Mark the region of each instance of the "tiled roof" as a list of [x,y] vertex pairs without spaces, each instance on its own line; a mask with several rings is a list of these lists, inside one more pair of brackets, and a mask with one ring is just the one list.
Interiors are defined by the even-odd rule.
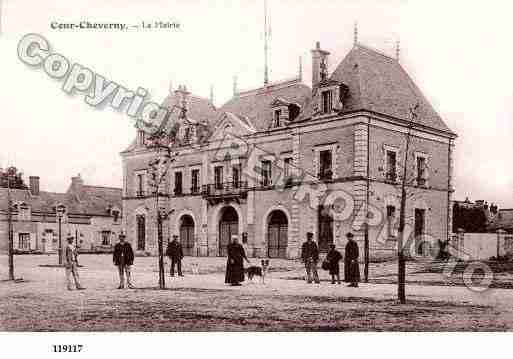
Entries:
[[275,99],[279,97],[289,102],[298,104],[302,109],[305,108],[311,95],[311,88],[296,80],[268,86],[251,91],[241,92],[230,100],[220,108],[220,111],[233,113],[239,116],[243,116],[258,130],[268,130],[272,118],[271,111],[271,104]]
[[[122,209],[122,190],[118,188],[101,187],[84,185],[79,194],[69,190],[65,193],[58,193],[42,191],[36,196],[32,195],[29,190],[15,190],[11,189],[11,197],[14,202],[24,202],[28,204],[34,212],[54,213],[56,204],[63,203],[67,208],[68,213],[72,214],[93,215],[98,215],[100,216],[109,215],[108,208],[115,207]],[[4,188],[0,188],[0,197],[1,209],[4,209],[7,202],[8,190]]]
[[355,45],[338,66],[331,76],[332,80],[340,81],[347,85],[349,89],[344,111],[367,110],[395,117],[400,119],[409,120],[411,106],[419,102],[418,123],[442,131],[450,132],[450,130],[424,96],[398,61],[379,52],[361,45]]

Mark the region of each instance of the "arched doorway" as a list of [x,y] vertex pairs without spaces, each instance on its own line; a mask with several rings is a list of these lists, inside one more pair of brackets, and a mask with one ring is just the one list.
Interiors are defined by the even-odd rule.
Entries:
[[268,258],[286,258],[288,238],[288,220],[284,212],[280,210],[273,210],[268,217],[267,235],[268,253]]
[[219,223],[219,256],[227,256],[227,246],[232,235],[238,235],[238,215],[235,209],[231,206],[224,209]]
[[191,256],[195,255],[194,250],[194,222],[193,218],[189,215],[183,215],[180,220],[180,225],[179,229],[180,237],[180,241],[182,245],[183,251],[185,256]]
[[327,252],[329,249],[329,245],[334,243],[333,232],[333,219],[330,214],[329,207],[325,206],[319,206],[318,217],[318,247],[320,252]]

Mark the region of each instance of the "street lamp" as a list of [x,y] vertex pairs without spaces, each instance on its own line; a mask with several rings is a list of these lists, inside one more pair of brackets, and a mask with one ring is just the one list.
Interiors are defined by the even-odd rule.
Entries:
[[56,207],[56,215],[58,219],[58,225],[59,223],[58,232],[58,261],[59,265],[63,265],[62,250],[62,236],[61,229],[62,219],[65,213],[66,209],[66,207],[62,204],[58,204]]

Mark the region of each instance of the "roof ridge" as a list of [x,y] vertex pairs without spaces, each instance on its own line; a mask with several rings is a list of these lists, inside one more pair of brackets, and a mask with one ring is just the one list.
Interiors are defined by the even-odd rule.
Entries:
[[398,61],[391,56],[386,54],[380,50],[377,49],[366,45],[360,44],[362,43],[358,43],[353,46],[363,49],[365,51],[371,52],[386,58],[388,60],[399,63]]

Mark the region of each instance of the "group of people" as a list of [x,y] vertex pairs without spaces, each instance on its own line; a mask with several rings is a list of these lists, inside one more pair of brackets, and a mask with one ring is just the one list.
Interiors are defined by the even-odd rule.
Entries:
[[[334,284],[336,283],[341,284],[340,273],[340,267],[339,263],[344,257],[344,281],[350,283],[349,287],[357,287],[360,280],[360,274],[358,261],[359,255],[358,245],[354,240],[354,235],[350,232],[346,234],[348,240],[345,249],[345,255],[343,258],[341,253],[336,249],[334,244],[330,244],[330,248],[322,265],[323,269],[328,270],[331,277],[331,283]],[[313,233],[307,232],[307,241],[302,244],[301,259],[305,266],[307,283],[320,283],[317,268],[319,260],[319,250],[317,244],[313,240]]]
[[[360,280],[360,275],[358,261],[359,253],[357,244],[354,240],[353,234],[349,232],[346,236],[348,240],[345,249],[345,257],[331,244],[325,260],[322,267],[329,271],[333,283],[341,283],[339,262],[344,258],[344,281],[349,282],[351,287],[357,287]],[[239,244],[238,236],[233,235],[230,242],[227,246],[227,261],[225,277],[225,283],[234,286],[240,286],[244,279],[244,261],[251,264],[246,254],[245,243]],[[125,234],[119,234],[119,242],[114,246],[113,257],[113,263],[118,268],[119,278],[118,290],[125,288],[125,280],[128,288],[134,288],[131,278],[131,270],[134,260],[134,253],[130,244],[125,241]],[[313,233],[307,232],[307,241],[302,244],[301,259],[305,266],[307,283],[320,283],[317,267],[319,260],[319,250],[317,244],[313,240]],[[68,290],[73,290],[73,280],[77,290],[85,289],[80,283],[78,272],[77,248],[73,244],[73,237],[69,237],[65,252],[65,263],[67,284]],[[173,235],[173,240],[169,242],[166,253],[171,262],[169,275],[174,276],[176,266],[177,275],[183,277],[181,262],[184,256],[182,247],[177,235]]]
[[[114,246],[113,257],[113,264],[117,267],[119,276],[119,284],[118,289],[124,289],[125,285],[131,289],[135,288],[132,282],[131,275],[131,271],[134,260],[134,253],[130,244],[126,240],[125,234],[120,234],[118,243]],[[78,270],[78,252],[76,246],[73,244],[74,238],[70,236],[67,240],[67,245],[64,252],[64,264],[66,272],[67,288],[72,291],[74,286],[78,291],[86,289],[81,285]],[[177,235],[173,235],[173,240],[169,242],[166,252],[166,254],[170,259],[171,263],[170,270],[170,275],[174,277],[174,271],[176,266],[178,276],[183,276],[182,272],[181,261],[183,258],[183,251]]]

